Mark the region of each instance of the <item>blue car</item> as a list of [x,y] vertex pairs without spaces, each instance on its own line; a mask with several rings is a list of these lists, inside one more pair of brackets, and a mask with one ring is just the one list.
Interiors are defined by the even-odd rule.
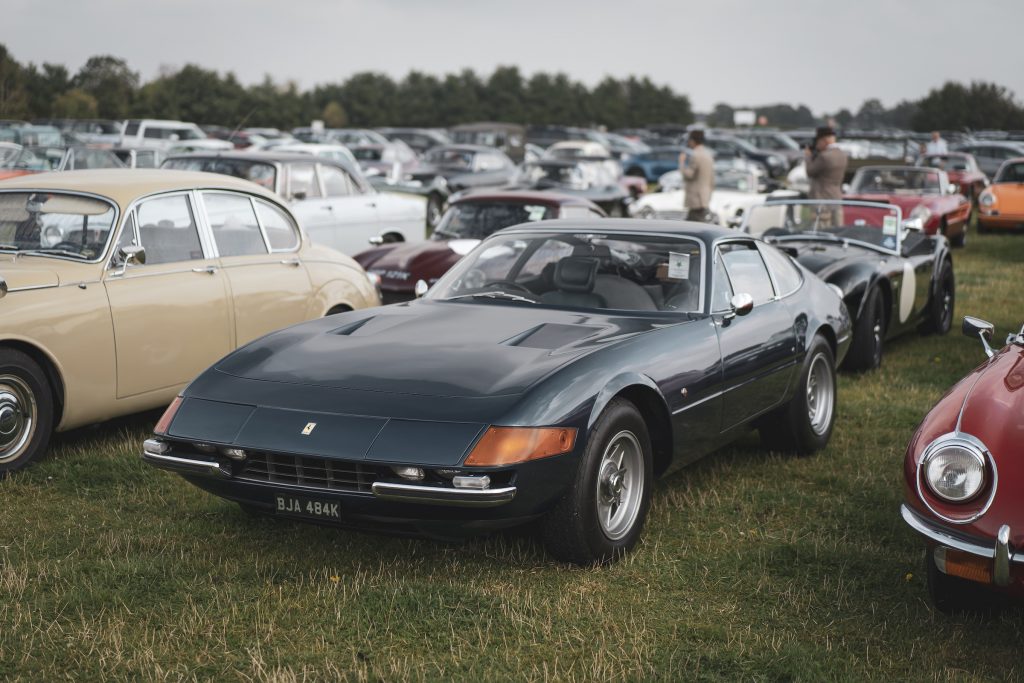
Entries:
[[662,147],[656,147],[645,153],[623,156],[621,162],[623,168],[626,175],[643,177],[649,182],[655,182],[665,173],[678,169],[678,161],[680,153],[686,149],[682,146],[666,146]]

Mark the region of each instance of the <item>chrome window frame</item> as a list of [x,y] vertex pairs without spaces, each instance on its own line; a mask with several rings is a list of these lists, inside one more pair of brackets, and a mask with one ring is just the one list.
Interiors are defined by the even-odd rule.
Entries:
[[[731,275],[728,270],[728,266],[724,262],[724,256],[720,250],[720,247],[725,244],[740,243],[751,245],[761,261],[767,274],[772,287],[772,297],[765,301],[758,303],[755,300],[754,307],[762,306],[772,302],[781,300],[783,296],[779,294],[779,289],[777,284],[760,250],[757,239],[752,237],[747,238],[727,237],[715,241],[715,254],[723,257],[723,265],[733,291],[733,295],[737,294],[736,288],[733,283]],[[714,311],[714,313],[721,313],[729,311]],[[753,293],[747,292],[753,297]]]
[[264,227],[256,209],[253,196],[248,194],[231,190],[214,188],[202,188],[195,191],[202,209],[204,220],[209,229],[213,248],[216,254],[215,258],[222,258],[216,240],[216,234],[210,221],[204,195],[211,194],[218,194],[247,199],[252,211],[266,251],[260,254],[242,254],[230,256],[223,256],[223,258],[231,258],[235,256],[246,257],[252,257],[267,256],[273,253]]
[[[137,209],[144,203],[151,200],[174,196],[185,196],[189,204],[190,209],[204,255],[202,259],[192,259],[185,261],[178,261],[167,264],[150,264],[154,265],[169,265],[175,263],[194,263],[199,260],[208,260],[217,258],[212,236],[208,234],[209,229],[205,220],[205,213],[198,211],[196,189],[181,189],[153,193],[136,198],[129,205],[123,215],[135,214],[135,235],[138,245],[145,247],[141,242],[141,235]],[[121,266],[112,262],[116,255],[111,253],[107,260],[106,271],[114,270],[107,277],[120,277],[125,274],[117,271]],[[125,271],[136,268],[144,268],[147,264],[129,264]],[[119,240],[123,225],[123,220],[119,227],[117,239]]]

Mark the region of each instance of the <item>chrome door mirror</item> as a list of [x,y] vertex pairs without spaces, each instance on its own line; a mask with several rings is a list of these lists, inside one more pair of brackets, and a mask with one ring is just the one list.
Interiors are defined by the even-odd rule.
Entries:
[[138,245],[127,245],[118,249],[118,256],[121,262],[121,267],[117,274],[119,276],[124,274],[130,264],[142,265],[146,263],[146,256],[145,247]]
[[382,235],[375,235],[367,239],[369,243],[374,246],[379,246],[383,244],[385,240]]
[[737,293],[730,299],[731,312],[726,317],[731,318],[737,316],[745,316],[753,310],[754,302],[752,296],[747,293]]
[[921,218],[917,217],[903,221],[903,226],[904,231],[912,231],[919,232],[923,231],[923,222]]
[[418,298],[422,298],[428,291],[429,287],[428,283],[425,280],[421,279],[416,282],[414,289],[415,296]]
[[984,320],[970,316],[964,316],[962,324],[962,332],[964,336],[980,338],[984,348],[987,357],[992,357],[995,353],[989,343],[994,333],[994,325]]

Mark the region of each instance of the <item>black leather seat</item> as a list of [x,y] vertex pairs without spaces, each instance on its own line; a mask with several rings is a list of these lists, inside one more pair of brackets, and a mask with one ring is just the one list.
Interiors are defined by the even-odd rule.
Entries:
[[604,298],[593,292],[596,280],[597,269],[599,262],[597,258],[572,256],[561,259],[556,265],[554,273],[554,285],[556,289],[541,296],[541,301],[547,304],[586,308],[606,308],[606,303]]

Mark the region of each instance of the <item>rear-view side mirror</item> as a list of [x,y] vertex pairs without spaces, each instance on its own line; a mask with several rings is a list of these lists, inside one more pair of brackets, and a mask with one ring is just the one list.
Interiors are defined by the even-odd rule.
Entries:
[[425,280],[421,279],[416,282],[414,289],[415,296],[418,298],[422,298],[426,294],[429,289],[428,283]]
[[744,316],[752,311],[754,304],[752,296],[747,293],[737,293],[731,298],[730,303],[731,311],[727,317]]
[[123,264],[127,265],[132,263],[140,265],[145,264],[146,260],[146,252],[145,247],[138,245],[128,245],[120,248],[118,252]]
[[994,333],[994,325],[987,321],[970,316],[964,316],[962,324],[962,332],[964,336],[980,338],[987,356],[992,358],[994,351],[990,345],[990,341]]

